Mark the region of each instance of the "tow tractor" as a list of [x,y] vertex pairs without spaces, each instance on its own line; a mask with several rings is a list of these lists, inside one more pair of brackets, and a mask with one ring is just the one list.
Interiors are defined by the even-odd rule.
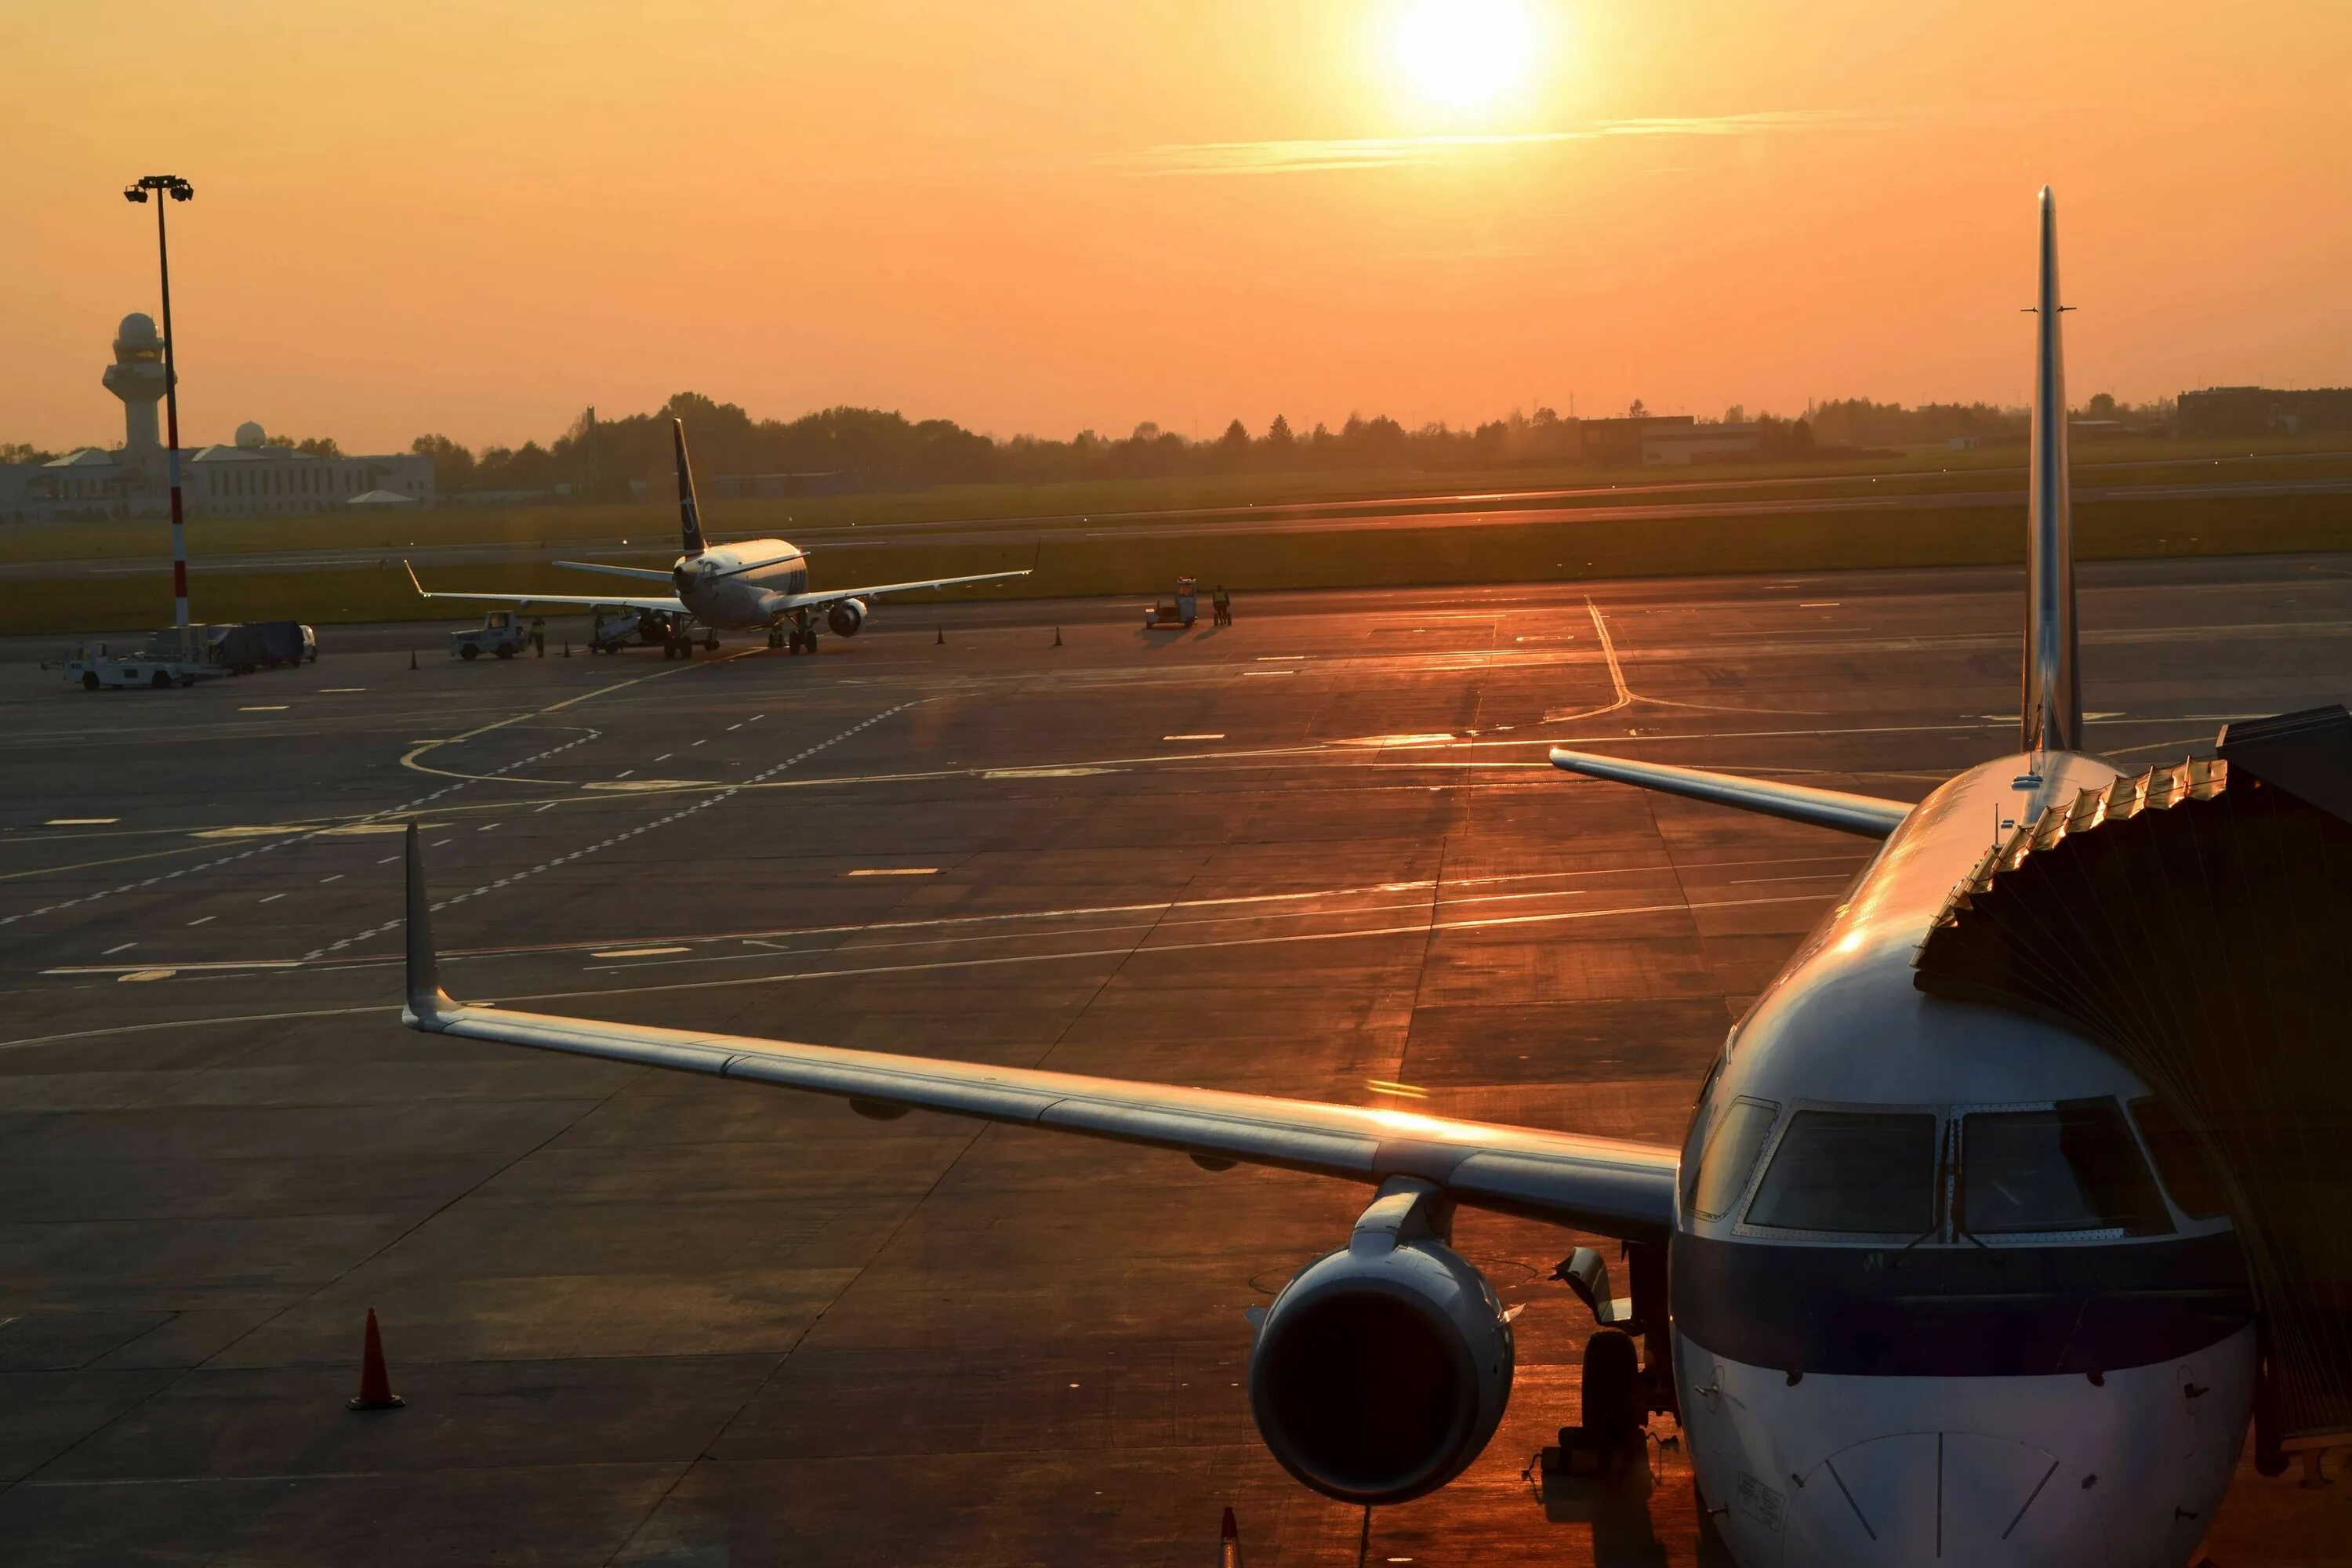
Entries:
[[1169,629],[1190,628],[1196,620],[1197,580],[1191,576],[1179,576],[1172,603],[1161,602],[1146,610],[1144,623],[1146,629]]
[[482,626],[449,634],[449,652],[464,660],[472,661],[487,651],[502,659],[511,658],[528,644],[527,626],[516,611],[499,610],[488,612]]

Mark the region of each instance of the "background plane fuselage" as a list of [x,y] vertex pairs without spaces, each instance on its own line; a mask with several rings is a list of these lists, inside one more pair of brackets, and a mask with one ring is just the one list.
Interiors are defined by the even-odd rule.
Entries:
[[698,618],[713,626],[767,627],[782,614],[777,599],[807,592],[806,555],[785,541],[759,538],[679,557],[672,574],[679,599]]

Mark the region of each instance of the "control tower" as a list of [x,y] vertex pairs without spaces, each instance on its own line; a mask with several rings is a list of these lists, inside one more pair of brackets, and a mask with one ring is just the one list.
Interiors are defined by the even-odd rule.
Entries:
[[163,345],[152,318],[142,312],[133,312],[121,319],[113,346],[114,361],[103,373],[103,385],[126,405],[126,462],[131,468],[152,470],[161,453],[156,405],[167,391]]

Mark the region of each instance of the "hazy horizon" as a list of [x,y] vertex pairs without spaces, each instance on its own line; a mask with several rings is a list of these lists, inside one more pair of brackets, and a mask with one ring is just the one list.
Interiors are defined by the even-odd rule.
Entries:
[[[2352,52],[2352,9],[2321,0],[2043,7],[2021,1],[1745,8],[1706,2],[1668,16],[1624,0],[1196,5],[1146,10],[1014,0],[982,11],[907,4],[640,7],[586,0],[560,11],[431,0],[319,12],[281,0],[223,5],[196,25],[163,6],[28,0],[0,17],[0,44],[27,68],[0,113],[16,243],[0,298],[0,437],[56,447],[120,437],[119,407],[98,383],[117,320],[156,306],[152,209],[124,205],[121,185],[144,172],[185,174],[197,200],[171,209],[185,438],[226,440],[240,420],[379,451],[434,430],[476,447],[548,439],[584,405],[640,412],[688,385],[778,418],[834,404],[898,409],[998,436],[1120,435],[1145,419],[1189,435],[1373,415],[1459,426],[1542,405],[1582,413],[1800,411],[1811,396],[2018,405],[2028,395],[2033,193],[2048,181],[2060,199],[2071,394],[2146,402],[2210,384],[2352,382],[2350,110],[2334,79]],[[124,89],[130,60],[161,64],[143,98]]]

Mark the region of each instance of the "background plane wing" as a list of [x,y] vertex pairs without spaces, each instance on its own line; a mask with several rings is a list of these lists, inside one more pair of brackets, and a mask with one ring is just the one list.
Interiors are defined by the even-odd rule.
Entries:
[[515,605],[567,605],[631,609],[666,614],[687,615],[691,613],[677,596],[566,595],[526,592],[515,593],[425,591],[408,563],[404,562],[417,593],[425,598],[447,598]]
[[403,1022],[425,1031],[839,1096],[869,1118],[887,1119],[917,1109],[1151,1145],[1185,1152],[1213,1170],[1244,1162],[1374,1184],[1401,1173],[1431,1180],[1461,1203],[1629,1239],[1658,1237],[1673,1227],[1676,1152],[1670,1148],[1367,1108],[529,1013],[454,1001],[438,984],[416,828],[407,835],[407,997]]
[[1912,807],[1904,802],[1694,769],[1604,757],[1556,747],[1549,753],[1552,764],[1566,771],[1877,838],[1885,838],[1905,820]]
[[601,563],[568,561],[557,561],[551,563],[558,567],[644,581],[672,583],[675,577],[670,570],[635,568]]
[[847,598],[875,598],[892,594],[1026,576],[1033,569],[1019,569],[937,579],[826,590],[821,592],[776,596],[775,608],[785,610],[817,607]]

